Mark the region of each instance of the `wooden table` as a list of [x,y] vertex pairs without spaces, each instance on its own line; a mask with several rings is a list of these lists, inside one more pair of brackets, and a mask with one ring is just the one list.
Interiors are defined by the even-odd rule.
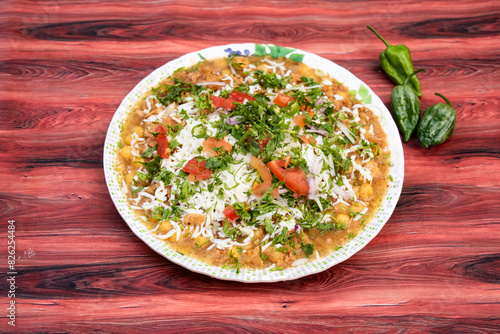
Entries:
[[[7,1],[0,2],[0,216],[2,257],[0,332],[98,332],[102,333],[211,331],[228,332],[462,332],[491,333],[500,330],[500,121],[498,94],[500,90],[500,3],[496,1],[359,1],[355,2],[303,1],[128,1]],[[388,106],[392,84],[380,70],[378,56],[385,46],[365,27],[372,24],[389,42],[410,46],[415,67],[428,70],[419,75],[423,89],[422,108],[442,101],[432,94],[439,91],[450,99],[458,112],[458,122],[452,138],[441,146],[424,150],[413,140],[404,145],[406,163],[404,188],[396,210],[379,235],[354,257],[324,272],[292,281],[268,284],[249,284],[221,281],[187,271],[153,252],[133,234],[114,207],[105,184],[102,162],[104,137],[111,119],[122,99],[144,77],[159,66],[186,53],[211,46],[239,42],[270,43],[310,51],[338,63],[366,82]],[[9,235],[15,225],[15,275],[9,274],[7,258]],[[15,301],[15,328],[8,323],[10,302]],[[9,297],[11,275],[15,280],[15,297]]]

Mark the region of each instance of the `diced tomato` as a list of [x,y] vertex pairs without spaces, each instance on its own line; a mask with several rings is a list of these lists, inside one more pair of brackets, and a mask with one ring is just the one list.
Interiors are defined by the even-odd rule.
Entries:
[[284,161],[284,164],[280,165],[282,166],[280,167],[287,168],[291,160],[291,156],[286,156],[288,157],[285,157],[283,161]]
[[251,156],[250,162],[250,166],[256,169],[263,181],[264,182],[269,182],[269,184],[272,180],[272,176],[269,170],[265,164],[258,158]]
[[[293,118],[294,123],[300,127],[302,127],[301,128],[305,126],[305,121],[304,123],[305,115],[303,114],[299,114]],[[312,118],[314,116],[314,112],[312,111],[311,111],[307,114]]]
[[281,93],[277,95],[274,101],[274,103],[281,107],[287,107],[290,101],[294,100],[294,98],[284,94],[282,94]]
[[201,170],[198,161],[194,158],[189,161],[186,164],[183,168],[183,171],[192,174],[197,175],[200,171],[204,169],[204,166],[202,166]]
[[171,150],[169,147],[168,139],[166,136],[166,131],[163,125],[158,125],[155,131],[159,133],[156,138],[158,144],[157,147],[157,151],[159,156],[165,159],[168,159],[170,154]]
[[192,183],[195,182],[196,178],[196,175],[194,174],[189,174],[187,177],[188,181]]
[[309,135],[306,135],[299,138],[306,144],[310,144],[315,145],[317,144],[317,142],[313,137]]
[[215,107],[221,107],[225,109],[232,110],[235,108],[234,100],[215,96],[214,95],[210,95],[210,98]]
[[223,148],[226,152],[231,152],[232,148],[231,144],[222,139],[217,139],[213,137],[211,137],[206,139],[203,143],[203,152],[204,152],[210,157],[212,157],[220,154],[213,149],[216,148]]
[[[256,141],[259,145],[261,150],[263,150],[269,142],[271,138],[267,137],[261,140],[256,140]],[[253,140],[255,139],[251,138],[246,138],[246,142],[249,143]]]
[[[269,170],[267,166],[259,159],[251,155],[250,165],[257,170],[260,176],[263,180],[263,182],[254,184],[253,188],[253,192],[256,196],[261,197],[267,192],[272,185],[272,175]],[[273,198],[279,197],[278,189],[274,189],[270,192],[273,194]]]
[[200,181],[206,179],[210,177],[212,171],[208,169],[205,168],[206,161],[203,161],[199,162],[195,159],[194,158],[189,161],[186,164],[183,168],[183,171],[189,173],[188,180],[193,183],[195,179],[196,180]]
[[236,91],[232,91],[228,97],[228,99],[233,100],[237,102],[243,103],[246,100],[250,101],[254,101],[255,99],[254,97],[248,94],[242,92]]
[[225,207],[224,211],[223,209],[223,214],[227,217],[229,221],[233,222],[237,220],[240,216],[236,214],[235,208],[234,210],[231,206],[227,206],[229,207]]
[[269,137],[267,137],[263,139],[259,141],[258,140],[261,149],[262,149],[267,145],[270,140]]
[[[311,109],[311,106],[307,106],[307,109],[305,105],[301,105],[300,110],[303,111],[307,111],[307,112],[311,111],[312,107]],[[306,98],[309,102],[311,101],[309,97],[306,97]]]
[[285,165],[285,161],[281,160],[273,160],[267,163],[270,170],[279,180],[284,182],[287,187],[294,192],[304,196],[308,194],[310,189],[307,175],[303,170],[298,167],[295,167],[291,169],[281,167]]
[[199,181],[206,179],[210,177],[212,171],[209,169],[204,169],[196,175],[196,180]]

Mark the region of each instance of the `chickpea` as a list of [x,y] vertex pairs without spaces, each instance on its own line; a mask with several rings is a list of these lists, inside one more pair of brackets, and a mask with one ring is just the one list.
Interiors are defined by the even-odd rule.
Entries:
[[253,239],[255,240],[259,240],[263,235],[263,227],[258,228],[260,229],[254,231],[254,234]]
[[144,133],[144,129],[143,128],[139,126],[135,126],[133,129],[133,132],[137,134],[138,137],[143,137]]
[[351,205],[351,211],[355,213],[357,213],[362,212],[365,208],[365,206],[363,204],[359,202],[356,202]]
[[124,142],[126,145],[130,145],[132,141],[132,135],[128,135],[124,138]]
[[241,247],[244,250],[248,251],[255,247],[255,244],[252,242],[246,245]]
[[311,243],[311,239],[310,238],[307,234],[303,234],[303,242],[307,244],[307,243]]
[[200,237],[195,238],[195,244],[196,244],[198,248],[202,247],[202,245],[206,245],[208,238],[202,236],[198,236]]
[[358,196],[359,198],[359,191],[360,187],[358,186],[353,186],[353,190],[357,198]]
[[261,64],[257,66],[256,67],[257,70],[261,70],[266,73],[270,70],[263,64]]
[[348,208],[345,204],[339,203],[334,206],[334,208],[335,212],[340,213],[348,213]]
[[362,185],[361,186],[359,191],[361,199],[369,199],[373,194],[373,189],[371,185],[367,183],[366,183]]
[[221,58],[222,59],[217,59],[214,63],[214,67],[219,68],[227,68],[228,66],[228,65],[225,59]]
[[298,66],[298,73],[303,76],[311,76],[310,74],[310,70],[306,64],[300,63]]
[[337,223],[342,224],[348,224],[350,217],[346,214],[342,213],[337,215],[336,214],[335,218],[337,222]]
[[137,158],[136,160],[135,158],[132,164],[133,167],[137,169],[141,166],[143,165],[139,162],[143,162],[145,161],[141,158]]
[[121,148],[120,153],[123,159],[126,160],[132,160],[133,156],[132,155],[132,148],[129,146],[123,146],[125,147]]
[[225,74],[231,76],[232,73],[230,69],[224,69],[222,72],[223,76]]
[[129,185],[133,184],[133,179],[135,175],[135,172],[132,172],[128,173],[125,177],[125,181],[127,185]]
[[240,255],[240,253],[238,251],[238,247],[236,246],[232,246],[232,247],[229,251],[230,256],[232,252],[232,257],[238,259]]
[[352,174],[353,170],[353,165],[351,164],[349,168],[345,173],[346,174]]
[[236,56],[233,58],[234,62],[239,63],[244,63],[242,64],[247,65],[249,64],[249,60],[245,57],[241,56]]
[[172,226],[170,222],[168,221],[163,221],[158,229],[161,233],[166,233],[172,229]]

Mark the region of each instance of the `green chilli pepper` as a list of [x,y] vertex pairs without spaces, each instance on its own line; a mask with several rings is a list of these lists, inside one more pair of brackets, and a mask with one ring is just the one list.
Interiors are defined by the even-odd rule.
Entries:
[[406,84],[417,73],[426,70],[424,69],[419,69],[406,78],[402,84],[395,86],[391,94],[391,104],[396,123],[403,136],[403,142],[408,142],[416,128],[420,117],[420,100],[412,88]]
[[[414,71],[414,67],[411,60],[411,54],[409,48],[402,44],[394,46],[389,44],[372,26],[366,26],[372,31],[385,43],[387,47],[385,51],[381,52],[379,59],[382,68],[389,78],[396,84],[401,85],[407,77],[411,75]],[[410,79],[410,83],[415,92],[418,97],[422,97],[420,84],[416,76],[414,76]]]
[[424,147],[427,148],[431,146],[435,146],[440,144],[447,140],[451,135],[456,124],[457,118],[457,113],[448,99],[439,93],[434,94],[444,99],[447,104],[439,103],[431,106],[426,109],[423,114],[420,122],[417,128],[417,136]]

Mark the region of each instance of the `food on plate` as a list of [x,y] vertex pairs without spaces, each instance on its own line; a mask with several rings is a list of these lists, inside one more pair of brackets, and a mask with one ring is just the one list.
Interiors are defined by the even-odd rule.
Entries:
[[252,268],[277,270],[300,265],[327,255],[344,245],[367,225],[379,207],[389,184],[390,153],[386,137],[378,117],[350,93],[348,87],[318,70],[289,59],[260,56],[234,56],[202,61],[192,67],[180,69],[147,92],[131,110],[123,122],[117,166],[129,206],[155,237],[168,243],[173,250],[213,265],[228,268]]
[[447,140],[452,134],[456,124],[457,117],[457,113],[448,99],[439,93],[434,94],[444,99],[447,104],[439,103],[431,106],[426,109],[423,114],[417,129],[417,135],[422,145],[426,148],[441,144]]

